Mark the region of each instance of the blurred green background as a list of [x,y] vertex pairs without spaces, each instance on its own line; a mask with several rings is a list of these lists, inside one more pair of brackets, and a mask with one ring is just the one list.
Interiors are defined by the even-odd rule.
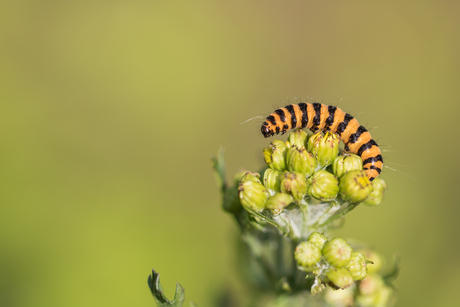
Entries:
[[146,282],[152,267],[159,271],[168,297],[173,295],[176,281],[184,286],[188,300],[193,300],[201,306],[212,306],[220,291],[238,289],[234,249],[236,225],[220,208],[220,196],[211,171],[209,157],[225,144],[229,174],[241,167],[256,171],[263,165],[261,149],[269,143],[260,134],[261,119],[240,123],[255,116],[266,115],[297,97],[335,104],[358,118],[371,132],[384,151],[385,164],[398,172],[385,169],[382,175],[390,188],[385,201],[378,208],[361,207],[349,214],[340,235],[371,243],[387,257],[397,252],[402,256],[402,270],[398,279],[399,299],[397,306],[458,306],[457,290],[460,285],[458,181],[460,168],[458,133],[460,104],[460,2],[456,1],[172,1],[137,0],[133,1],[5,1],[0,4],[0,306],[155,306]]

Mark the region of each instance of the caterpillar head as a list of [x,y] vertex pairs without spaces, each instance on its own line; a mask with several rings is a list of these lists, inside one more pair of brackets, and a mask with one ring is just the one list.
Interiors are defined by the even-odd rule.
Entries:
[[266,121],[262,124],[261,131],[264,137],[266,138],[274,135],[275,133],[273,128],[271,128],[270,124]]

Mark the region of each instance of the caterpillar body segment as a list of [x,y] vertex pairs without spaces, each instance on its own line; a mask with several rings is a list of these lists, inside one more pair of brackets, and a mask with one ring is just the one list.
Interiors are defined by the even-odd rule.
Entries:
[[379,147],[365,127],[361,126],[355,118],[349,114],[334,106],[330,106],[319,103],[300,103],[287,106],[276,110],[268,116],[261,128],[261,132],[266,138],[280,133],[283,134],[289,130],[295,128],[307,128],[314,132],[321,131],[326,132],[330,131],[338,135],[345,145],[345,151],[359,155],[363,161],[363,169],[368,177],[371,181],[378,177],[383,167],[383,161]]

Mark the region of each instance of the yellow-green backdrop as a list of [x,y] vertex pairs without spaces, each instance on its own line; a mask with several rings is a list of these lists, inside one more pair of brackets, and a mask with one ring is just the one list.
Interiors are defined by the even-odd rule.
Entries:
[[152,267],[160,272],[167,295],[172,297],[176,281],[185,286],[187,298],[202,307],[211,306],[220,290],[238,288],[235,270],[234,239],[237,230],[230,217],[220,210],[220,199],[208,159],[224,144],[230,173],[241,167],[257,171],[263,164],[261,150],[268,142],[259,134],[260,118],[241,125],[246,119],[265,114],[298,98],[337,104],[370,129],[384,151],[385,164],[398,172],[385,169],[382,175],[390,188],[384,203],[375,208],[361,207],[350,213],[340,234],[374,244],[387,258],[396,252],[402,256],[402,270],[398,279],[399,299],[397,306],[457,306],[460,282],[459,245],[459,185],[460,35],[460,3],[456,1],[168,1],[141,0],[125,1],[19,1],[5,0],[0,5],[0,306],[154,306],[146,281]]

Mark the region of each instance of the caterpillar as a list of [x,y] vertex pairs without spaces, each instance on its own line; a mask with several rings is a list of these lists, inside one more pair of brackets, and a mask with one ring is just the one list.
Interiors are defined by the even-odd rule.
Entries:
[[284,134],[289,130],[295,128],[307,128],[314,132],[321,131],[325,132],[329,131],[338,135],[345,145],[345,151],[359,155],[363,161],[363,169],[366,173],[367,177],[372,181],[379,176],[383,166],[383,161],[380,149],[376,142],[372,139],[370,134],[365,127],[361,126],[355,118],[349,114],[334,106],[328,106],[321,103],[300,103],[287,106],[276,110],[266,118],[261,128],[261,132],[265,138],[281,133]]

